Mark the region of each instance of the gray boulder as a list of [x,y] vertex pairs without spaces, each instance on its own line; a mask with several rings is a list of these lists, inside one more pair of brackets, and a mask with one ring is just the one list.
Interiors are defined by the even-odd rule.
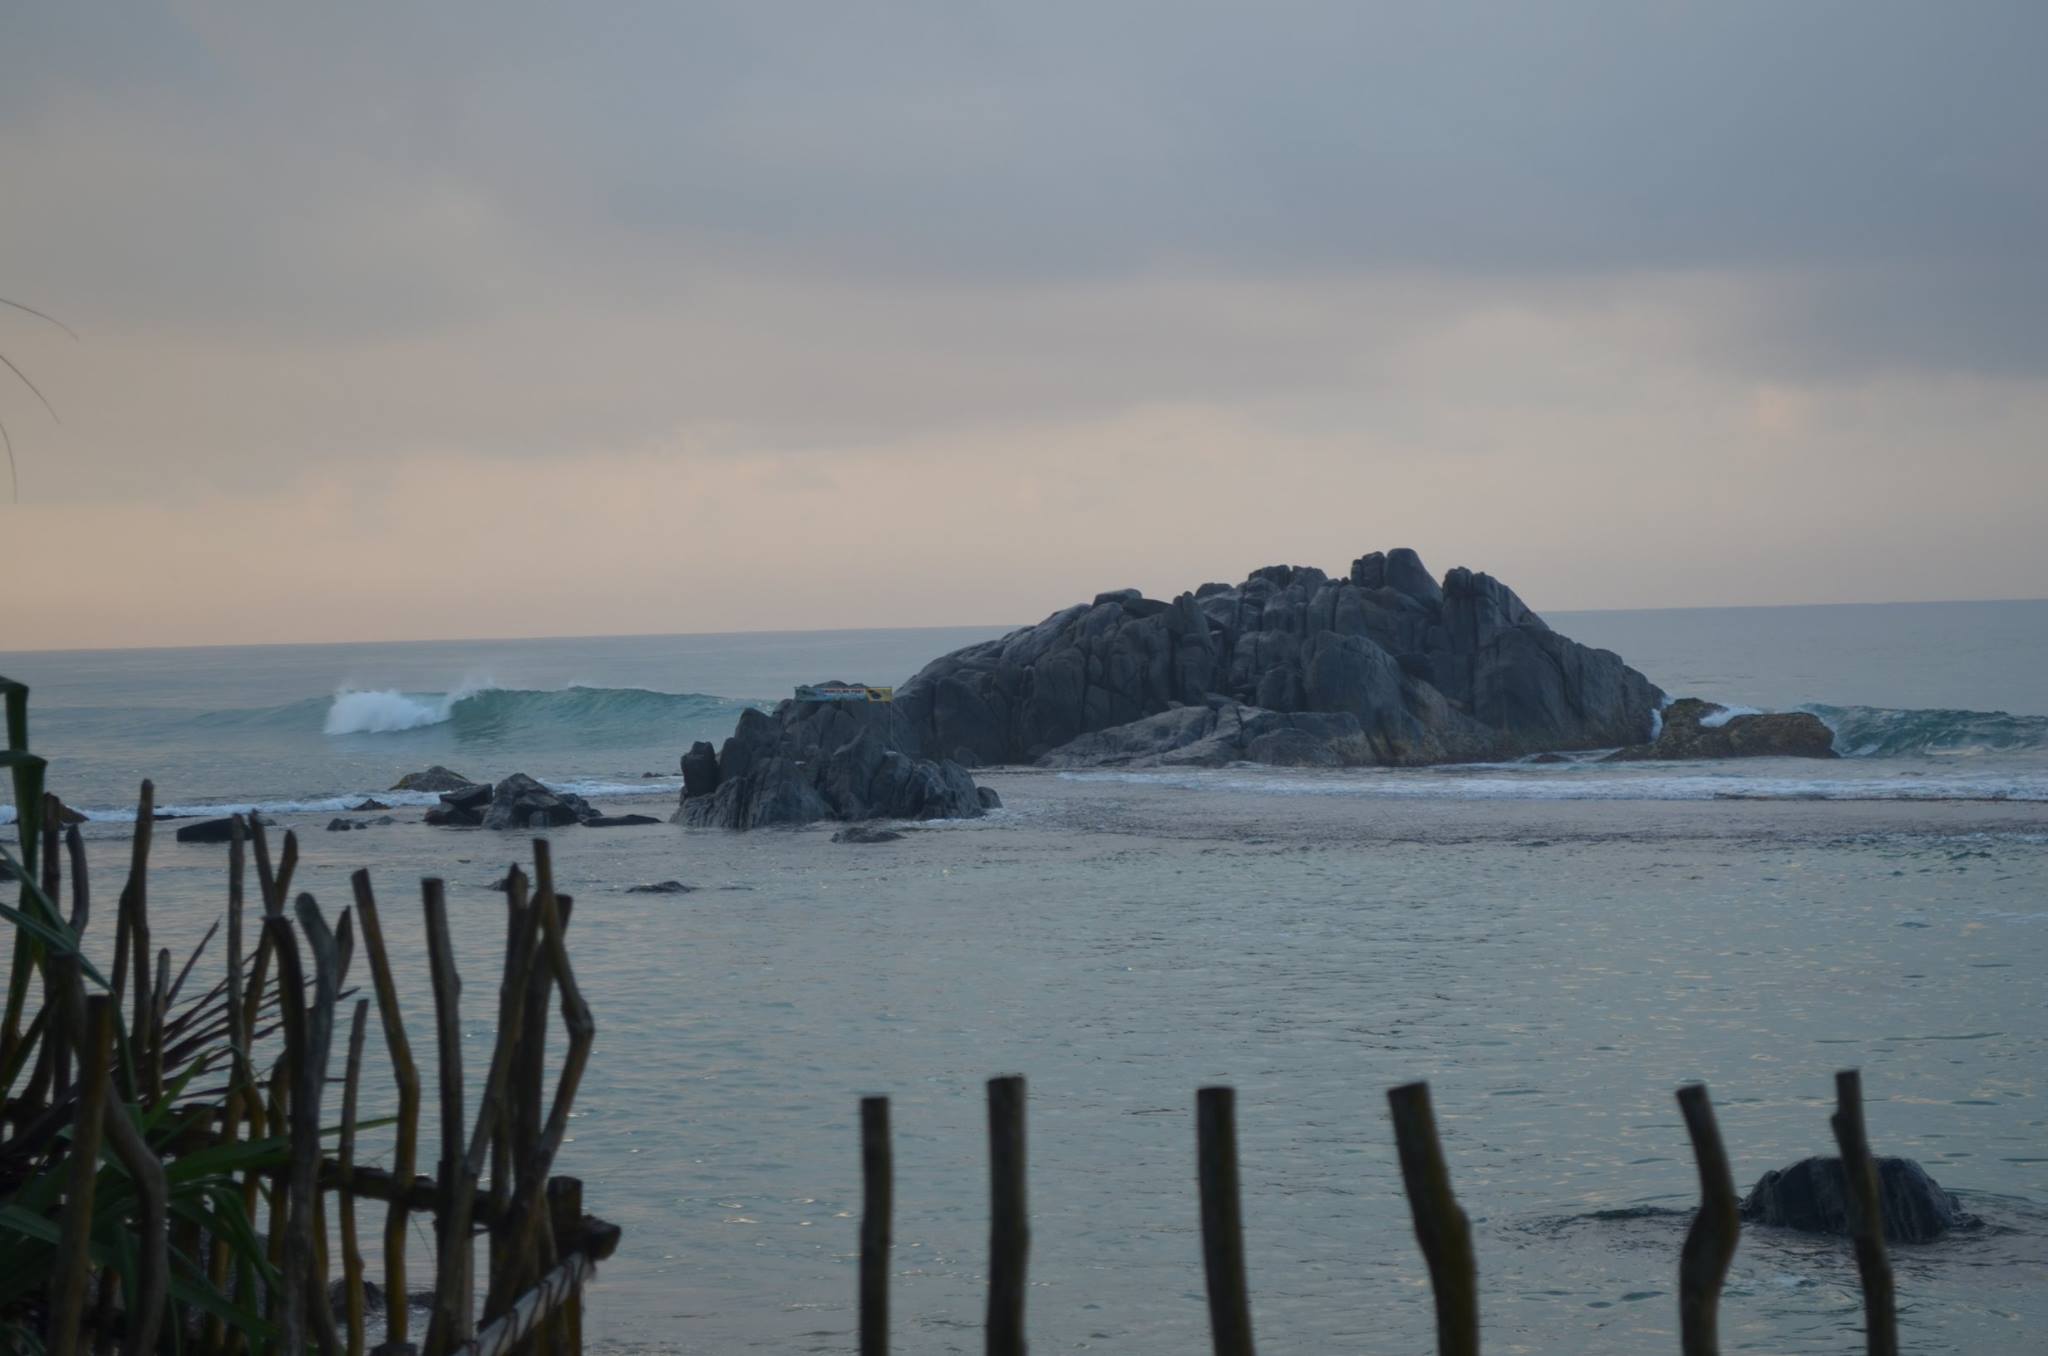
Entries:
[[950,760],[919,758],[902,751],[903,736],[889,703],[799,703],[786,700],[772,715],[751,709],[742,713],[737,729],[719,754],[716,789],[704,796],[685,793],[675,820],[689,825],[746,829],[807,823],[821,820],[973,818],[983,813],[978,791],[966,770]]
[[[1839,1157],[1810,1157],[1783,1169],[1767,1171],[1739,1207],[1745,1222],[1846,1237],[1851,1232],[1846,1173]],[[1944,1190],[1918,1163],[1908,1158],[1877,1158],[1880,1203],[1886,1240],[1893,1243],[1929,1243],[1953,1229],[1977,1227],[1980,1221],[1962,1209],[1955,1195]]]
[[466,810],[481,810],[492,801],[494,789],[489,784],[478,784],[442,793],[439,798],[442,804]]
[[[1832,730],[1817,716],[1806,712],[1758,713],[1724,716],[1728,708],[1696,698],[1684,698],[1664,710],[1662,730],[1654,741],[1620,749],[1609,757],[1614,761],[1717,759],[1749,757],[1794,757],[1828,759],[1837,757]],[[1721,715],[1717,724],[1705,723]]]
[[428,809],[423,816],[422,822],[432,826],[445,827],[480,827],[484,821],[482,810],[445,805],[438,805]]
[[463,788],[474,784],[470,779],[441,765],[435,765],[425,770],[406,774],[390,789],[396,791],[444,792]]
[[598,812],[580,797],[570,793],[554,791],[526,774],[516,773],[492,787],[489,807],[482,812],[481,826],[493,830],[535,830],[579,824],[599,817]]

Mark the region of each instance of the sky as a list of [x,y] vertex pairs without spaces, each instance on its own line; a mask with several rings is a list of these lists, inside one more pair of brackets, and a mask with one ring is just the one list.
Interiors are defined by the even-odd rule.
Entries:
[[1503,577],[1539,610],[2043,596],[2048,569],[2048,5],[2020,3],[1115,3],[834,3],[169,5],[75,1],[0,12],[0,294],[68,324],[0,310],[0,348],[56,410],[0,369],[0,412],[18,460],[19,501],[0,500],[0,649],[1027,622],[1110,587],[1166,595],[1278,561],[1341,569],[1362,551],[1410,544],[1439,572],[1459,563]]

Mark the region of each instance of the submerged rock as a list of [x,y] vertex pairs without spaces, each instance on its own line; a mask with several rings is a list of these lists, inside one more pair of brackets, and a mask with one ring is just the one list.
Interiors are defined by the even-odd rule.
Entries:
[[475,784],[472,780],[444,766],[435,765],[425,770],[404,775],[390,789],[396,791],[442,792],[461,789]]
[[831,841],[835,843],[854,844],[879,844],[902,840],[904,834],[898,831],[882,829],[863,824],[857,824],[833,833]]
[[681,894],[691,892],[697,888],[672,879],[658,882],[627,887],[624,893],[649,894]]
[[335,818],[330,821],[326,828],[330,832],[344,832],[354,830],[357,826],[355,822],[347,819]]
[[[1740,1204],[1741,1217],[1746,1222],[1847,1237],[1850,1231],[1846,1173],[1839,1157],[1810,1157],[1785,1168],[1766,1172]],[[1974,1227],[1979,1223],[1914,1160],[1886,1156],[1877,1160],[1880,1202],[1886,1240],[1895,1243],[1930,1243],[1953,1229]]]
[[390,810],[391,806],[375,799],[367,797],[359,803],[346,808],[353,812],[369,812]]
[[624,814],[611,816],[599,815],[581,821],[585,828],[601,828],[658,824],[664,822],[656,817],[638,814]]
[[977,796],[981,806],[985,810],[994,810],[1002,808],[1002,801],[1000,796],[993,788],[983,785],[976,788]]
[[1663,726],[1655,741],[1623,748],[1608,757],[1614,761],[1718,759],[1748,757],[1796,757],[1829,759],[1837,757],[1832,730],[1817,716],[1807,712],[1729,714],[1729,708],[1697,698],[1685,698],[1672,703],[1663,713]]
[[446,805],[438,805],[427,810],[423,817],[423,822],[429,825],[444,827],[480,827],[483,822],[483,813],[479,810]]
[[174,833],[177,842],[224,843],[231,841],[232,833],[232,818],[219,818],[199,821],[181,826]]

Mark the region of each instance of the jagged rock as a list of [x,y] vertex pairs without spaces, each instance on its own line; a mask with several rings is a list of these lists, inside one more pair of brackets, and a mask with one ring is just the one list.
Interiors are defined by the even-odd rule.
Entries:
[[474,784],[470,779],[441,765],[435,765],[423,771],[405,774],[390,790],[398,791],[442,792],[460,789]]
[[854,844],[878,844],[902,840],[904,834],[898,831],[877,828],[863,824],[857,824],[833,833],[831,841],[835,843]]
[[904,753],[889,703],[800,703],[783,702],[772,716],[753,709],[742,712],[736,731],[719,754],[717,789],[705,796],[684,795],[676,820],[690,825],[744,829],[822,820],[973,818],[983,813],[976,787],[964,769],[951,761],[916,758]]
[[681,894],[691,892],[697,888],[672,879],[648,884],[641,884],[628,887],[624,893],[649,894]]
[[387,814],[379,815],[375,820],[367,822],[380,826],[385,826],[390,825],[396,822],[393,816]]
[[[1037,625],[939,658],[898,689],[892,711],[894,746],[911,757],[948,758],[966,767],[1037,762],[1058,750],[1067,764],[1084,760],[1081,738],[1172,713],[1239,708],[1281,716],[1330,716],[1329,723],[1268,728],[1277,737],[1230,756],[1322,764],[1413,764],[1513,757],[1542,750],[1611,748],[1647,740],[1662,693],[1616,655],[1577,644],[1551,630],[1507,586],[1484,574],[1456,568],[1436,582],[1411,550],[1359,557],[1341,579],[1309,566],[1267,565],[1236,586],[1208,585],[1167,602],[1115,591],[1055,614]],[[1111,759],[1147,756],[1134,745],[1162,737],[1157,727],[1131,731],[1100,746]]]
[[581,821],[583,826],[589,828],[601,828],[658,824],[664,822],[656,817],[638,814],[624,814],[611,816],[599,815]]
[[[1810,1157],[1783,1169],[1767,1171],[1740,1205],[1741,1218],[1747,1222],[1848,1237],[1850,1230],[1846,1175],[1839,1157]],[[1880,1203],[1886,1239],[1894,1243],[1925,1243],[1934,1241],[1950,1230],[1975,1227],[1981,1222],[1962,1209],[1956,1197],[1943,1189],[1916,1161],[1903,1158],[1877,1158]]]
[[1725,715],[1729,708],[1697,698],[1685,698],[1671,704],[1663,713],[1663,727],[1655,741],[1618,749],[1609,760],[1624,761],[1773,757],[1836,758],[1833,733],[1819,717],[1807,712],[1760,713]]
[[553,791],[527,774],[516,773],[497,783],[491,791],[490,804],[481,817],[482,827],[495,830],[522,830],[551,828],[586,822],[600,816],[583,798],[570,793]]
[[488,784],[476,784],[441,793],[439,798],[442,804],[465,810],[481,810],[490,803],[494,795],[494,789]]
[[1002,809],[1002,801],[1000,796],[993,788],[986,786],[977,786],[976,791],[981,807],[985,810]]
[[1350,766],[1376,763],[1375,749],[1354,714],[1281,713],[1219,699],[1210,705],[1180,708],[1080,737],[1038,759],[1046,767],[1218,767],[1237,762],[1255,762],[1281,766]]
[[375,799],[367,797],[359,803],[346,808],[353,812],[385,811],[393,807]]
[[480,827],[483,823],[483,815],[480,810],[444,805],[440,805],[427,809],[422,821],[428,825],[446,827]]
[[684,781],[683,794],[684,798],[708,795],[716,790],[720,773],[717,752],[712,744],[706,741],[696,741],[682,757],[680,770]]
[[331,819],[326,828],[329,832],[344,831],[353,831],[357,826],[356,821],[340,818]]

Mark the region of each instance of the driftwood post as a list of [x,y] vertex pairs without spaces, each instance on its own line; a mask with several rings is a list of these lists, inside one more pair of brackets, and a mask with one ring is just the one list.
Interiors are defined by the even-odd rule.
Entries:
[[1876,1164],[1867,1141],[1859,1070],[1842,1070],[1836,1076],[1838,1107],[1830,1121],[1841,1153],[1856,1258],[1863,1294],[1868,1352],[1873,1356],[1897,1356],[1898,1348],[1893,1276],[1886,1252]]
[[1234,1090],[1228,1087],[1201,1088],[1197,1095],[1198,1172],[1204,1261],[1214,1351],[1217,1356],[1252,1356],[1254,1349],[1246,1272],[1234,1111]]
[[471,1241],[466,1232],[451,1229],[459,1173],[465,1160],[460,1010],[460,980],[455,966],[442,880],[431,878],[422,881],[426,934],[435,1009],[439,1071],[441,1155],[437,1175],[439,1186],[436,1220],[438,1289],[425,1343],[426,1356],[438,1356],[469,1340],[472,1330]]
[[990,1284],[984,1345],[989,1356],[1022,1356],[1026,1349],[1024,1334],[1025,1281],[1029,1239],[1026,1193],[1025,1082],[1021,1076],[1003,1076],[987,1081],[987,1097],[991,1166]]
[[[399,1093],[399,1108],[392,1167],[393,1176],[400,1184],[409,1184],[415,1175],[418,1122],[421,1097],[420,1079],[409,1046],[368,872],[360,869],[351,878],[364,949],[371,968],[380,1020]],[[386,1290],[386,1349],[403,1349],[407,1344],[408,1326],[405,1261],[408,1205],[402,1191],[394,1193],[389,1205],[384,1235]]]
[[889,1257],[892,1241],[893,1177],[888,1098],[867,1096],[860,1103],[863,1188],[863,1211],[860,1228],[859,1323],[859,1349],[862,1356],[885,1356],[889,1342]]
[[84,1026],[79,1034],[80,1087],[66,1196],[60,1220],[60,1238],[50,1285],[49,1350],[52,1356],[76,1356],[80,1349],[80,1321],[92,1273],[89,1249],[100,1143],[109,1103],[109,1070],[116,999],[95,995],[86,1000]]
[[[362,1356],[364,1348],[365,1294],[363,1286],[364,1264],[360,1249],[355,1206],[356,1193],[346,1185],[338,1194],[345,1303],[347,1356]],[[369,1000],[359,999],[353,1009],[345,1067],[343,1104],[338,1157],[344,1182],[353,1172],[360,1082]]]
[[1418,1240],[1432,1276],[1440,1356],[1478,1356],[1477,1272],[1468,1220],[1455,1199],[1439,1141],[1427,1082],[1418,1082],[1390,1089],[1388,1095],[1403,1177]]
[[1730,1166],[1705,1085],[1689,1084],[1676,1093],[1692,1144],[1701,1183],[1701,1204],[1683,1244],[1680,1266],[1680,1317],[1682,1356],[1718,1356],[1717,1309],[1726,1275],[1737,1246],[1740,1229],[1738,1202]]

